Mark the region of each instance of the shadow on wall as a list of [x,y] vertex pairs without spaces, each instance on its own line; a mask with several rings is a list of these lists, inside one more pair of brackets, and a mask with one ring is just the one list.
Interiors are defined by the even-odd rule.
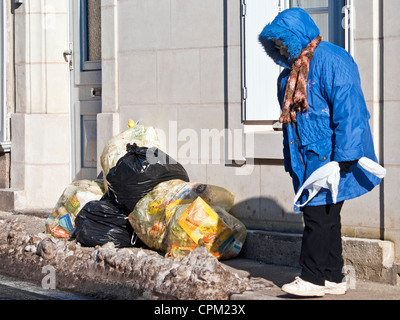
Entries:
[[231,214],[242,221],[248,229],[255,230],[261,230],[277,232],[296,233],[302,233],[303,227],[303,218],[301,213],[295,213],[289,209],[291,206],[284,208],[272,198],[264,197],[254,197],[236,203],[230,211]]
[[292,212],[284,208],[273,199],[266,197],[257,197],[236,203],[230,212],[234,216],[244,223],[248,231],[246,240],[238,258],[243,258],[260,261],[269,264],[282,265],[294,267],[298,267],[298,261],[300,253],[301,243],[303,228],[303,218],[302,214]]

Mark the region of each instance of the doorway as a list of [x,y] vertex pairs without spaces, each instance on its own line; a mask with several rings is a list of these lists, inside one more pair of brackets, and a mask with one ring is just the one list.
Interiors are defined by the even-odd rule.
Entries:
[[70,119],[71,141],[71,180],[92,179],[96,178],[97,174],[97,114],[101,112],[101,94],[102,90],[101,67],[101,1],[95,0],[70,0],[69,5],[69,47],[64,53],[65,60],[69,63],[70,73]]

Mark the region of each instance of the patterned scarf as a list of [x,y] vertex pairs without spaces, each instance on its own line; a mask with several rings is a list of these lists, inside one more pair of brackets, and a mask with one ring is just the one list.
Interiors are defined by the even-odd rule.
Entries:
[[282,109],[282,113],[280,119],[279,118],[280,123],[288,124],[293,121],[296,122],[296,112],[304,112],[308,110],[309,106],[307,100],[307,85],[309,70],[309,65],[313,57],[315,50],[322,41],[322,37],[320,35],[308,44],[308,45],[300,54],[293,64],[291,72],[287,83],[285,95],[284,105]]

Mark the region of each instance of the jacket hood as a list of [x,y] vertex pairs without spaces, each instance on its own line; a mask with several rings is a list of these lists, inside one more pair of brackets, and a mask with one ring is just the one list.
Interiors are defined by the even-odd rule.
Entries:
[[[276,63],[286,68],[290,68],[292,64],[300,54],[303,49],[320,34],[320,31],[316,24],[305,10],[300,8],[293,8],[282,11],[271,23],[266,25],[259,36],[259,40],[266,52],[274,61]],[[279,49],[275,48],[275,43],[272,41],[276,39],[281,41],[284,45],[288,47],[289,58],[281,55]]]

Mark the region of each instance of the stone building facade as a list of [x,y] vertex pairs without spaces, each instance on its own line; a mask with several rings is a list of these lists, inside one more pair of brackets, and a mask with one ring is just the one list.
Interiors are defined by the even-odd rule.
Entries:
[[[283,170],[282,133],[274,129],[274,118],[246,118],[246,100],[252,89],[244,86],[246,75],[245,44],[251,46],[251,38],[243,27],[250,23],[256,0],[81,0],[24,0],[18,5],[8,0],[1,8],[4,21],[2,29],[2,89],[7,99],[2,99],[3,139],[0,151],[0,197],[2,210],[40,209],[53,207],[66,185],[73,180],[86,178],[93,179],[102,171],[98,159],[105,144],[114,135],[124,130],[129,119],[139,120],[141,124],[153,126],[159,130],[165,151],[184,165],[191,179],[225,187],[236,194],[236,204],[232,211],[250,229],[299,234],[302,229],[302,216],[293,212],[293,193],[290,179]],[[396,133],[400,128],[397,122],[400,117],[400,91],[396,76],[400,71],[395,52],[400,48],[400,25],[396,14],[400,9],[400,2],[396,0],[344,0],[336,24],[329,24],[329,32],[346,33],[339,40],[352,54],[359,67],[366,101],[371,115],[370,123],[379,160],[387,170],[387,176],[381,186],[364,196],[346,203],[342,213],[343,234],[349,237],[388,240],[395,244],[396,261],[400,261],[400,216],[397,211],[400,170],[400,143]],[[277,13],[290,5],[302,5],[303,1],[268,0],[265,24]],[[331,15],[330,1],[319,1],[327,4],[325,14]],[[269,106],[267,102],[257,99],[256,104]],[[270,77],[276,84],[275,69]]]

